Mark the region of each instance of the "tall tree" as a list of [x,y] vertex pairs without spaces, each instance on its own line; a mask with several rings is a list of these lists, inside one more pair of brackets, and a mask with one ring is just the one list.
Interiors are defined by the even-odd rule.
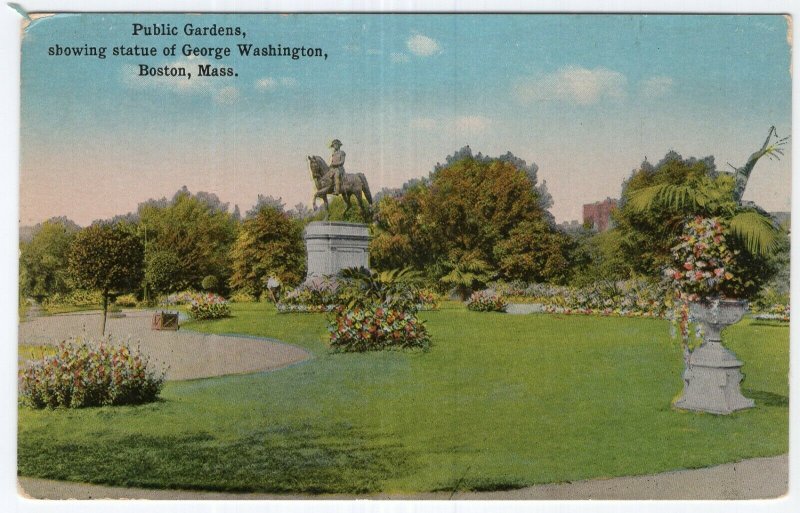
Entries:
[[220,202],[216,195],[202,192],[193,195],[184,187],[170,200],[151,200],[140,205],[138,209],[140,232],[148,234],[147,263],[163,263],[164,259],[152,257],[155,253],[170,254],[177,258],[177,265],[174,269],[172,279],[183,287],[201,288],[202,281],[206,276],[213,275],[225,283],[230,275],[229,249],[236,237],[237,222],[228,211],[228,204]]
[[101,335],[105,332],[109,294],[114,293],[123,293],[137,288],[141,282],[143,274],[144,249],[137,236],[130,231],[106,224],[97,224],[86,228],[77,233],[70,246],[69,259],[69,271],[76,284],[80,287],[101,292],[103,299],[103,315]]
[[232,274],[229,281],[231,288],[236,289],[247,290],[259,298],[265,290],[267,278],[274,275],[283,283],[289,285],[299,283],[305,274],[305,248],[302,238],[302,227],[300,223],[291,219],[288,214],[267,203],[262,203],[255,212],[248,213],[248,218],[243,222],[237,238],[231,249],[230,258],[232,265]]
[[[561,272],[554,259],[550,261],[518,258],[520,252],[538,251],[554,255],[561,252],[560,243],[565,242],[557,236],[550,214],[543,207],[538,191],[532,181],[530,170],[523,169],[513,155],[495,159],[482,156],[473,157],[466,147],[447,159],[447,164],[437,166],[429,179],[418,182],[398,194],[384,195],[378,206],[376,233],[371,245],[371,257],[376,267],[385,268],[411,265],[437,279],[447,276],[448,283],[454,280],[461,282],[461,277],[494,276],[521,278],[530,280],[551,279]],[[480,268],[480,274],[470,271]]]
[[65,292],[69,290],[70,286],[67,268],[67,260],[70,244],[75,235],[81,229],[75,223],[64,217],[50,219],[34,227],[30,241],[20,243],[20,287],[22,294],[40,299],[57,292]]

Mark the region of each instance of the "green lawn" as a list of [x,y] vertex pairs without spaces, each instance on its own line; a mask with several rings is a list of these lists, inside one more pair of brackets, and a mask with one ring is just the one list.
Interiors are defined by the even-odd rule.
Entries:
[[441,311],[423,313],[435,343],[430,352],[386,352],[363,354],[330,354],[326,347],[324,314],[276,314],[270,305],[236,304],[230,319],[192,323],[186,328],[218,333],[239,333],[272,337],[310,349],[316,358],[276,372],[169,383],[158,403],[136,407],[95,408],[72,411],[19,411],[19,474],[29,476],[141,487],[277,492],[349,492],[507,489],[540,483],[659,472],[674,469],[700,467],[752,457],[782,454],[788,451],[788,325],[744,321],[726,332],[725,341],[745,362],[745,394],[757,399],[757,408],[723,417],[671,410],[670,401],[680,392],[682,363],[677,342],[669,339],[666,321],[572,316],[474,313],[449,303]]

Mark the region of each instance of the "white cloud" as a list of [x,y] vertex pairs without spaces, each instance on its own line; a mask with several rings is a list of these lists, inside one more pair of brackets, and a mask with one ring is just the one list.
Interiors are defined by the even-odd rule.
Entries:
[[664,96],[670,93],[674,87],[674,81],[671,77],[663,76],[654,76],[643,81],[640,86],[641,94],[648,98],[656,98]]
[[279,87],[293,87],[297,85],[297,80],[292,77],[281,77],[277,78],[268,76],[258,79],[255,83],[256,89],[263,91],[271,91],[276,89]]
[[601,67],[590,69],[574,66],[567,66],[553,73],[523,79],[516,84],[515,91],[519,99],[525,102],[550,101],[561,101],[572,102],[582,105],[594,104],[604,98],[610,98],[619,99],[627,96],[627,78],[621,73]]
[[415,117],[410,122],[410,126],[412,129],[425,130],[431,130],[435,129],[437,125],[436,121],[432,118],[426,117]]
[[275,78],[269,77],[264,77],[257,80],[255,85],[256,89],[264,91],[274,90],[278,86],[278,82]]
[[490,119],[483,116],[475,115],[471,115],[469,116],[462,116],[455,119],[455,128],[459,130],[477,132],[485,130],[491,123]]
[[406,63],[410,60],[408,55],[404,53],[400,52],[394,52],[390,54],[390,59],[392,63]]
[[421,34],[415,34],[406,41],[407,48],[414,54],[418,56],[430,56],[439,53],[441,50],[439,43],[434,39]]

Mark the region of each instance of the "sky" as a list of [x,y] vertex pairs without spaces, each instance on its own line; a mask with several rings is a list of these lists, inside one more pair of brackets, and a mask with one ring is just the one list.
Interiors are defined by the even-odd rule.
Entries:
[[[619,196],[622,182],[645,158],[655,163],[672,149],[687,157],[714,155],[719,169],[742,165],[775,124],[779,136],[791,135],[791,75],[787,20],[781,16],[509,15],[262,15],[204,15],[62,14],[34,21],[24,32],[22,40],[20,222],[25,226],[62,214],[81,224],[131,211],[146,198],[171,197],[181,186],[213,193],[246,212],[261,194],[281,197],[288,207],[309,202],[314,191],[305,155],[330,156],[329,140],[339,138],[347,155],[346,170],[365,173],[374,192],[428,174],[435,164],[465,145],[490,156],[510,152],[539,166],[539,181],[545,181],[554,201],[551,211],[559,222],[582,218],[582,204]],[[781,161],[762,160],[755,169],[745,197],[774,212],[790,209],[791,156],[788,147]],[[47,55],[53,45],[80,47],[153,46],[159,50],[177,43],[176,56],[106,58]],[[238,57],[237,44],[320,47],[328,58]],[[184,36],[185,25],[240,27],[245,37]],[[194,77],[139,77],[138,68],[140,64],[184,66]],[[181,56],[182,45],[230,47],[233,55],[222,59]],[[176,26],[179,36],[132,36],[133,24]],[[238,76],[221,78],[195,76],[198,63],[233,68]]]

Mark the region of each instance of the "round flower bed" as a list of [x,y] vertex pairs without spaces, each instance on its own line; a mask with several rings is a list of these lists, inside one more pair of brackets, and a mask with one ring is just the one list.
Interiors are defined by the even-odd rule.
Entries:
[[469,310],[484,312],[506,312],[507,304],[503,296],[491,290],[484,290],[482,291],[474,292],[467,301],[466,305]]
[[139,404],[154,401],[162,389],[164,381],[164,372],[156,372],[150,369],[147,357],[125,344],[113,346],[103,342],[99,343],[74,341],[60,343],[55,354],[30,362],[20,370],[19,379],[20,403],[33,408],[45,408],[66,407],[75,408],[93,406]]
[[427,350],[430,346],[430,337],[422,321],[418,319],[414,313],[393,308],[377,306],[358,307],[349,310],[341,306],[334,310],[334,314],[329,324],[330,344],[336,351],[351,352],[357,352],[395,348],[410,348]]
[[231,311],[229,303],[222,297],[212,293],[196,294],[189,303],[188,309],[191,316],[195,319],[201,320],[222,318],[230,316]]

